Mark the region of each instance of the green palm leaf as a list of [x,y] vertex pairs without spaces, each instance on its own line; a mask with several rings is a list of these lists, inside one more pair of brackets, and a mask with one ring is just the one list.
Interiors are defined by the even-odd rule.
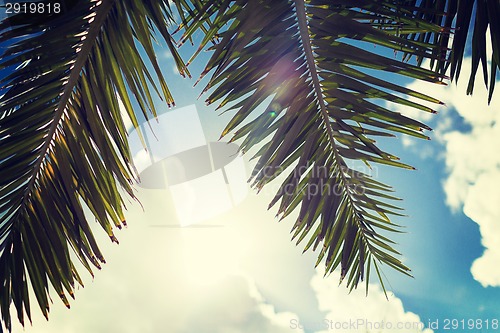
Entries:
[[[471,47],[472,66],[466,94],[473,94],[475,78],[481,62],[485,87],[489,87],[488,103],[492,100],[497,75],[500,68],[500,2],[496,0],[476,1],[460,1],[450,0],[428,1],[417,1],[413,0],[408,3],[419,8],[417,15],[420,19],[440,25],[444,31],[454,31],[453,37],[450,41],[450,34],[437,34],[429,32],[419,34],[413,33],[406,35],[409,39],[428,42],[441,46],[441,58],[431,63],[438,72],[445,73],[449,68],[451,78],[458,80],[463,59],[467,56],[466,48]],[[487,41],[489,37],[492,47],[491,55],[487,55]],[[451,48],[448,55],[446,49],[451,43]],[[492,64],[487,64],[489,59]]]
[[[383,232],[398,232],[400,227],[390,222],[389,215],[400,215],[400,208],[387,202],[398,199],[389,194],[392,188],[375,180],[367,174],[354,169],[352,161],[373,162],[411,169],[396,157],[377,148],[373,136],[393,136],[393,132],[427,138],[422,132],[430,127],[384,107],[376,100],[411,106],[426,112],[435,111],[408,99],[412,97],[436,103],[440,101],[381,79],[382,73],[387,72],[440,84],[444,76],[370,50],[365,42],[404,52],[420,58],[435,59],[439,47],[426,42],[409,40],[400,35],[400,31],[440,33],[441,27],[410,17],[411,8],[395,8],[392,1],[358,1],[355,6],[345,1],[278,1],[207,1],[196,17],[186,18],[184,24],[189,27],[181,40],[187,40],[205,21],[205,37],[200,46],[200,50],[216,37],[221,39],[212,47],[214,51],[203,74],[212,73],[205,91],[211,91],[207,103],[220,102],[220,107],[236,111],[222,135],[235,132],[233,140],[243,138],[241,149],[247,151],[271,135],[272,139],[265,143],[256,154],[258,161],[251,177],[254,186],[259,190],[283,172],[289,173],[269,207],[279,203],[278,215],[285,217],[298,208],[298,218],[291,231],[299,244],[308,234],[310,239],[305,248],[319,249],[318,265],[325,258],[327,274],[340,267],[341,280],[347,279],[347,286],[354,289],[369,272],[372,264],[379,273],[379,265],[387,265],[409,276],[409,269],[397,258],[399,254]],[[254,120],[246,121],[252,114],[259,114]],[[401,11],[405,11],[406,19],[401,19]]]
[[[7,46],[0,59],[0,70],[10,73],[0,79],[0,120],[0,256],[0,309],[5,327],[11,329],[10,305],[13,301],[20,321],[31,317],[28,290],[30,285],[45,317],[49,313],[49,288],[53,288],[68,307],[76,283],[82,283],[72,259],[73,253],[90,273],[104,261],[83,210],[86,205],[112,240],[118,242],[112,230],[125,224],[120,188],[133,197],[131,186],[135,176],[128,147],[126,132],[118,106],[121,100],[135,127],[138,123],[133,108],[137,108],[147,118],[156,113],[152,95],[160,94],[168,105],[174,102],[157,63],[152,44],[158,36],[165,40],[181,74],[190,76],[169,35],[173,5],[183,22],[181,44],[201,30],[200,47],[189,62],[211,43],[213,54],[202,76],[210,74],[208,102],[236,113],[222,134],[234,133],[232,140],[242,139],[242,150],[256,149],[258,161],[251,179],[259,190],[281,175],[285,179],[270,206],[278,205],[278,214],[283,218],[295,211],[299,215],[292,231],[298,243],[309,237],[305,249],[319,249],[318,264],[325,259],[327,274],[339,267],[341,278],[353,289],[374,270],[381,281],[381,266],[389,266],[409,276],[409,269],[398,259],[399,255],[388,236],[401,230],[388,216],[401,214],[391,188],[354,167],[361,161],[371,166],[372,162],[411,169],[393,155],[378,148],[374,139],[400,133],[426,139],[427,126],[390,109],[386,105],[405,105],[427,112],[435,112],[419,101],[441,103],[437,100],[388,81],[386,73],[440,84],[449,65],[452,77],[458,77],[466,43],[466,23],[475,17],[472,78],[485,57],[483,33],[489,25],[494,48],[489,88],[491,100],[499,52],[498,27],[500,8],[496,0],[477,2],[478,10],[474,12],[469,2],[437,1],[334,1],[274,0],[118,1],[64,0],[61,13],[34,16],[20,14],[0,22],[0,45]],[[448,59],[449,31],[458,26],[450,55]],[[430,59],[435,66],[433,71],[418,67],[423,59]],[[406,63],[380,50],[401,51]],[[149,65],[140,57],[145,54]]]
[[[1,303],[2,320],[7,330],[11,329],[9,305],[14,302],[20,322],[24,323],[25,314],[31,320],[28,292],[28,276],[38,303],[44,315],[49,315],[49,283],[68,307],[67,295],[73,297],[75,283],[82,284],[70,255],[71,251],[92,275],[91,265],[99,268],[104,258],[97,244],[82,207],[87,206],[112,241],[118,242],[112,229],[126,224],[122,210],[123,202],[117,188],[122,187],[133,198],[131,186],[134,173],[128,146],[126,131],[118,106],[121,99],[134,125],[137,125],[130,94],[134,96],[136,102],[146,118],[156,114],[150,89],[162,95],[167,104],[174,103],[155,58],[152,41],[159,34],[169,46],[180,72],[189,74],[177,53],[167,29],[172,21],[171,10],[167,1],[66,1],[60,13],[37,16],[37,21],[29,14],[16,15],[0,24],[0,42],[9,44],[0,61],[1,71],[15,70],[1,81],[1,88],[7,92],[0,99],[0,138],[2,145],[0,156],[0,249]],[[143,48],[157,77],[153,79],[139,53],[138,44]]]

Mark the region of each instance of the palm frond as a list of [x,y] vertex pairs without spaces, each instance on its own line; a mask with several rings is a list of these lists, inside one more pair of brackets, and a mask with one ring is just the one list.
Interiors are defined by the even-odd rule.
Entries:
[[[319,249],[318,264],[325,258],[327,275],[340,266],[341,281],[346,279],[348,287],[354,288],[366,277],[368,283],[370,267],[374,266],[380,279],[379,265],[387,265],[409,276],[409,269],[397,258],[399,254],[384,233],[400,231],[400,227],[392,223],[388,216],[401,215],[400,209],[388,202],[398,199],[391,195],[392,189],[353,167],[353,161],[373,162],[412,169],[393,155],[377,148],[373,136],[393,136],[395,132],[427,139],[423,131],[431,129],[426,125],[386,108],[379,101],[412,106],[425,112],[435,112],[429,108],[408,99],[412,97],[436,103],[442,102],[383,79],[384,72],[441,84],[444,76],[365,48],[369,43],[424,58],[437,59],[438,47],[430,43],[409,40],[400,36],[401,31],[440,33],[441,27],[409,16],[412,9],[394,5],[394,1],[356,1],[356,6],[348,1],[243,1],[207,1],[195,17],[186,17],[184,25],[188,27],[180,43],[189,38],[203,23],[211,35],[206,35],[199,48],[204,49],[211,40],[221,37],[212,48],[213,54],[202,75],[212,73],[205,91],[211,91],[206,103],[220,102],[219,108],[236,111],[222,135],[235,132],[232,140],[243,139],[241,147],[245,152],[272,136],[257,152],[258,161],[251,177],[254,186],[259,190],[285,172],[289,172],[269,207],[279,203],[278,213],[282,218],[299,208],[298,217],[291,231],[298,244],[309,235],[310,239],[305,248]],[[253,114],[259,114],[252,121],[245,121]],[[263,104],[270,97],[272,102]],[[385,28],[379,28],[382,20]]]
[[[496,0],[466,1],[445,0],[429,1],[420,1],[412,0],[407,2],[409,6],[414,6],[416,16],[420,19],[440,25],[446,34],[432,32],[407,34],[408,39],[427,42],[441,46],[442,57],[436,61],[432,62],[432,67],[444,74],[449,68],[452,79],[458,80],[461,71],[463,59],[467,56],[472,56],[472,67],[466,94],[473,94],[475,78],[481,62],[481,64],[485,86],[489,88],[488,103],[492,99],[496,80],[500,66],[500,2]],[[492,46],[492,55],[487,55],[487,41],[489,37]],[[449,44],[451,44],[451,48],[447,51]],[[487,32],[489,27],[489,36]],[[467,50],[468,46],[472,48]]]
[[[18,318],[23,325],[26,316],[31,320],[30,303],[28,289],[30,283],[43,314],[48,317],[50,285],[69,308],[68,296],[74,297],[75,283],[83,284],[69,253],[74,252],[81,263],[92,275],[92,265],[98,268],[105,261],[82,209],[86,205],[113,242],[118,242],[112,230],[126,224],[122,210],[124,204],[119,192],[120,187],[134,198],[131,186],[134,173],[128,146],[126,131],[118,106],[121,99],[135,126],[138,122],[132,104],[134,99],[146,118],[156,114],[151,92],[160,93],[168,104],[174,103],[156,60],[152,44],[158,34],[164,39],[172,52],[180,73],[189,75],[174,46],[167,28],[173,21],[168,1],[91,1],[82,1],[64,1],[61,12],[44,15],[19,14],[2,21],[0,25],[0,43],[8,45],[0,59],[0,70],[9,73],[1,79],[0,89],[6,93],[0,97],[0,234],[1,319],[6,328],[11,329],[10,304],[14,302]],[[147,56],[151,67],[157,75],[155,81],[141,57],[139,45]]]
[[[412,169],[376,145],[375,138],[403,134],[425,139],[428,126],[389,109],[386,104],[411,106],[424,112],[435,112],[414,100],[441,103],[433,98],[388,81],[386,74],[399,75],[441,84],[448,65],[452,76],[457,78],[466,43],[465,26],[475,14],[473,76],[485,58],[483,31],[490,26],[494,57],[490,74],[490,99],[498,63],[498,4],[494,0],[476,1],[477,12],[469,2],[437,1],[335,1],[273,0],[119,1],[63,0],[63,12],[34,16],[19,14],[0,22],[0,45],[7,46],[0,59],[0,88],[0,182],[0,312],[5,327],[11,330],[10,305],[14,303],[20,321],[30,317],[29,283],[45,316],[49,315],[49,288],[53,288],[68,307],[76,283],[82,284],[71,253],[90,271],[105,261],[82,210],[86,205],[113,242],[117,240],[112,230],[125,224],[120,187],[133,197],[131,186],[135,173],[129,152],[125,127],[118,106],[121,99],[135,127],[139,123],[134,112],[135,105],[146,118],[156,114],[152,95],[162,95],[167,105],[174,102],[154,56],[153,43],[158,36],[165,40],[182,75],[189,75],[167,29],[172,22],[171,6],[175,6],[185,32],[181,44],[201,30],[204,36],[191,61],[212,42],[213,54],[202,76],[211,74],[205,92],[211,91],[207,101],[236,112],[222,134],[234,133],[232,140],[241,139],[244,152],[259,147],[255,155],[259,159],[251,178],[255,187],[261,189],[282,174],[285,179],[270,206],[279,204],[278,214],[283,218],[295,211],[299,215],[291,231],[298,243],[310,236],[305,248],[319,249],[318,264],[325,259],[327,275],[339,267],[341,277],[352,290],[365,278],[367,283],[373,266],[383,286],[380,267],[385,264],[409,276],[409,269],[398,258],[399,254],[387,234],[402,231],[388,217],[402,214],[390,187],[354,167],[360,161]],[[448,60],[449,30],[458,27],[451,54]],[[435,64],[434,71],[419,68],[422,59],[429,59]],[[404,54],[402,61],[392,57],[392,51]],[[147,55],[149,66],[140,56]]]

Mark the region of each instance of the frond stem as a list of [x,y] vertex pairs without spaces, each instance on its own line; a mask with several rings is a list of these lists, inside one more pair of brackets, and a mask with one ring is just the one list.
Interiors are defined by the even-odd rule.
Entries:
[[319,76],[316,67],[315,60],[310,40],[309,30],[307,22],[307,17],[303,0],[294,0],[296,8],[299,30],[308,68],[311,76],[316,96],[317,96],[320,109],[324,124],[327,131],[331,146],[336,152],[336,146],[332,128],[329,122],[329,116],[327,111],[325,102],[320,84]]
[[95,10],[96,14],[92,23],[90,23],[90,27],[87,31],[86,37],[75,61],[70,75],[62,93],[55,112],[54,118],[47,135],[46,140],[41,148],[38,159],[34,164],[32,177],[26,187],[22,203],[24,203],[31,193],[33,188],[42,168],[42,164],[46,159],[51,143],[52,143],[58,127],[66,109],[66,106],[80,77],[82,69],[88,59],[88,56],[95,44],[95,40],[99,34],[108,14],[113,7],[115,0],[100,0],[101,3],[97,2],[96,6],[100,7]]
[[333,128],[331,127],[330,120],[321,88],[320,81],[311,44],[308,25],[307,22],[307,17],[305,9],[304,0],[294,0],[296,8],[299,30],[303,48],[307,62],[308,69],[314,86],[315,94],[317,97],[320,110],[324,125],[326,129],[331,147],[333,152],[333,156],[339,167],[340,181],[348,203],[352,208],[355,213],[353,217],[357,227],[361,232],[361,237],[366,247],[371,249],[371,248],[368,240],[363,232],[362,223],[359,216],[358,217],[359,212],[355,204],[351,194],[346,187],[348,182],[342,169],[340,161],[341,159],[337,150],[337,146],[335,140]]

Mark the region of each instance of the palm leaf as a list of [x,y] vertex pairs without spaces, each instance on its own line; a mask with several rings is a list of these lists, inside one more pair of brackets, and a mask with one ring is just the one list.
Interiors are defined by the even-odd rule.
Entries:
[[[471,46],[472,66],[466,93],[473,94],[475,78],[481,62],[484,83],[489,89],[488,103],[492,99],[498,71],[500,67],[500,2],[496,0],[476,1],[457,1],[453,0],[419,1],[405,1],[418,8],[417,16],[421,19],[442,26],[443,31],[453,32],[453,38],[450,42],[451,33],[439,34],[432,32],[407,34],[408,39],[429,42],[441,46],[441,57],[436,61],[432,62],[433,67],[444,74],[449,68],[451,78],[458,80],[463,60],[467,55],[466,48]],[[492,55],[487,55],[487,41],[489,37],[492,46]],[[447,51],[450,43],[452,47]],[[487,64],[489,59],[492,64]],[[489,36],[487,32],[489,27]]]
[[[213,39],[220,38],[211,48],[214,52],[202,75],[212,74],[204,91],[211,91],[206,103],[220,102],[219,107],[236,112],[222,134],[235,133],[232,140],[243,139],[241,149],[246,152],[257,145],[261,147],[254,156],[259,158],[251,178],[252,184],[259,190],[279,176],[288,173],[270,207],[279,203],[278,215],[285,217],[297,208],[299,217],[291,230],[298,243],[310,235],[305,249],[319,249],[318,264],[325,258],[326,275],[339,267],[341,281],[347,279],[347,287],[354,288],[365,278],[369,280],[370,264],[378,273],[381,265],[389,266],[409,276],[409,269],[397,258],[399,254],[384,233],[399,231],[399,227],[390,221],[388,215],[401,215],[399,208],[388,201],[399,200],[392,196],[390,187],[353,168],[355,161],[362,161],[369,165],[373,162],[404,168],[412,168],[376,146],[373,137],[402,133],[428,139],[422,132],[431,128],[383,106],[379,101],[410,106],[429,113],[434,110],[408,99],[412,97],[435,103],[439,101],[383,79],[384,72],[441,84],[444,76],[382,54],[367,47],[369,43],[422,58],[436,59],[441,47],[424,41],[412,41],[401,36],[401,31],[440,34],[441,28],[410,15],[414,8],[394,5],[393,1],[357,1],[355,6],[348,1],[205,1],[197,16],[185,17],[184,25],[196,28],[187,29],[180,42],[187,40],[202,24],[211,35],[206,35],[198,50],[204,49]],[[264,142],[270,134],[273,139]],[[253,120],[246,120],[254,114]]]
[[[68,295],[74,297],[75,283],[82,284],[70,253],[72,252],[92,275],[91,265],[98,268],[105,260],[97,245],[90,225],[84,215],[84,205],[90,210],[112,241],[118,242],[112,230],[126,224],[119,187],[133,197],[131,185],[134,176],[124,123],[118,106],[121,99],[135,126],[138,122],[132,106],[131,94],[146,118],[156,114],[151,89],[162,96],[167,104],[174,103],[155,58],[152,41],[159,35],[165,40],[173,55],[180,73],[189,74],[178,54],[167,29],[173,20],[168,1],[64,1],[61,12],[36,16],[21,13],[0,22],[0,43],[7,46],[0,59],[0,70],[10,73],[1,78],[0,89],[5,92],[0,99],[0,139],[2,147],[0,154],[0,236],[1,318],[6,328],[11,329],[10,306],[13,301],[19,321],[24,325],[25,315],[31,320],[28,280],[42,312],[47,317],[49,309],[49,284],[69,308]],[[138,45],[142,47],[157,78],[152,77],[139,52]]]
[[[400,133],[426,139],[427,126],[393,111],[380,102],[411,106],[424,112],[435,112],[415,100],[441,103],[432,98],[388,81],[385,72],[440,84],[449,63],[458,74],[465,37],[455,38],[450,62],[446,57],[453,14],[464,23],[470,15],[459,8],[453,13],[453,2],[446,2],[451,16],[443,18],[443,1],[351,1],[234,1],[228,0],[158,1],[68,0],[63,2],[63,13],[33,16],[17,15],[0,22],[0,45],[7,47],[0,59],[0,69],[8,74],[0,78],[0,141],[0,275],[2,282],[0,309],[5,327],[11,329],[10,306],[14,302],[20,322],[31,316],[28,289],[30,283],[42,312],[47,316],[50,297],[48,289],[53,288],[68,306],[67,295],[73,297],[74,283],[82,283],[72,259],[72,251],[89,272],[105,261],[82,210],[85,205],[113,241],[117,241],[112,230],[125,224],[119,187],[133,197],[130,185],[134,178],[125,129],[118,106],[120,99],[135,126],[138,122],[133,109],[139,108],[146,118],[156,114],[152,94],[161,94],[168,105],[174,102],[155,59],[152,42],[159,36],[166,41],[181,74],[190,75],[174,47],[167,27],[173,21],[169,3],[174,4],[185,32],[181,42],[194,41],[193,34],[200,29],[204,33],[199,48],[191,60],[212,42],[213,55],[202,75],[210,74],[208,102],[236,112],[222,135],[235,132],[232,140],[241,139],[244,152],[260,145],[255,155],[259,160],[252,176],[254,186],[260,189],[281,175],[286,179],[270,205],[279,204],[278,212],[282,218],[296,211],[299,216],[291,231],[299,243],[310,236],[305,248],[319,249],[318,264],[325,258],[328,274],[340,267],[342,277],[352,289],[365,278],[368,285],[372,265],[381,280],[380,266],[385,265],[409,275],[409,270],[399,259],[388,234],[401,231],[388,217],[402,214],[393,202],[392,188],[353,168],[358,161],[411,168],[377,147],[374,138],[393,136]],[[497,25],[498,7],[493,1],[487,1],[488,25]],[[439,74],[418,67],[420,61],[427,58],[435,63]],[[494,64],[498,64],[498,29],[492,29]],[[404,62],[384,54],[382,48],[405,53]],[[149,60],[149,66],[142,61],[138,45]],[[478,35],[476,51],[482,49],[482,37]],[[477,17],[486,18],[484,9]]]

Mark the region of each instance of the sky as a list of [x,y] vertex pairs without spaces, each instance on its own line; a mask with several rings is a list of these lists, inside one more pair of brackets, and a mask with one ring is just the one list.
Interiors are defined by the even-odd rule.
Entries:
[[[12,332],[59,332],[78,333],[97,332],[248,333],[267,332],[271,333],[382,332],[495,332],[500,318],[500,224],[500,156],[497,152],[500,142],[500,94],[497,90],[490,105],[486,103],[486,90],[479,77],[473,97],[465,95],[467,75],[456,85],[438,86],[408,81],[408,86],[438,98],[446,103],[436,116],[400,109],[432,126],[431,141],[415,140],[403,137],[379,142],[383,147],[418,169],[411,171],[378,166],[373,170],[377,179],[393,185],[409,217],[397,218],[395,222],[405,226],[406,233],[394,237],[405,264],[412,267],[413,279],[386,268],[384,272],[389,301],[385,296],[378,282],[372,279],[367,297],[363,287],[349,294],[344,284],[339,286],[339,274],[325,277],[321,265],[314,269],[317,252],[302,253],[303,246],[290,241],[294,216],[278,222],[275,209],[266,210],[274,194],[272,185],[257,195],[254,190],[238,188],[239,200],[235,200],[235,189],[220,188],[220,193],[229,193],[224,210],[210,218],[180,228],[180,207],[171,185],[158,188],[135,187],[142,206],[130,201],[127,205],[128,228],[117,232],[120,245],[112,244],[96,224],[95,233],[107,262],[93,279],[81,269],[86,287],[78,289],[70,310],[65,308],[54,292],[49,322],[34,308],[33,323],[23,328],[16,323]],[[172,59],[165,50],[158,49],[158,57],[176,99],[177,109],[163,111],[191,110],[175,133],[191,133],[186,126],[197,126],[196,137],[205,143],[217,141],[231,114],[220,114],[197,98],[204,84],[192,88],[194,81],[183,79],[176,75]],[[254,162],[246,156],[237,156],[235,170],[224,164],[224,177],[237,174],[232,183],[241,184],[242,172],[248,176]],[[194,199],[210,194],[214,206],[220,203],[212,192],[206,192],[209,184],[193,184],[194,179],[185,175],[191,186],[178,188],[181,198],[188,191]],[[191,141],[182,151],[191,149],[199,144]],[[470,67],[470,59],[465,59],[463,73]],[[192,73],[199,73],[201,69],[195,66]],[[192,202],[192,209],[202,210]],[[204,175],[214,174],[213,168]]]

